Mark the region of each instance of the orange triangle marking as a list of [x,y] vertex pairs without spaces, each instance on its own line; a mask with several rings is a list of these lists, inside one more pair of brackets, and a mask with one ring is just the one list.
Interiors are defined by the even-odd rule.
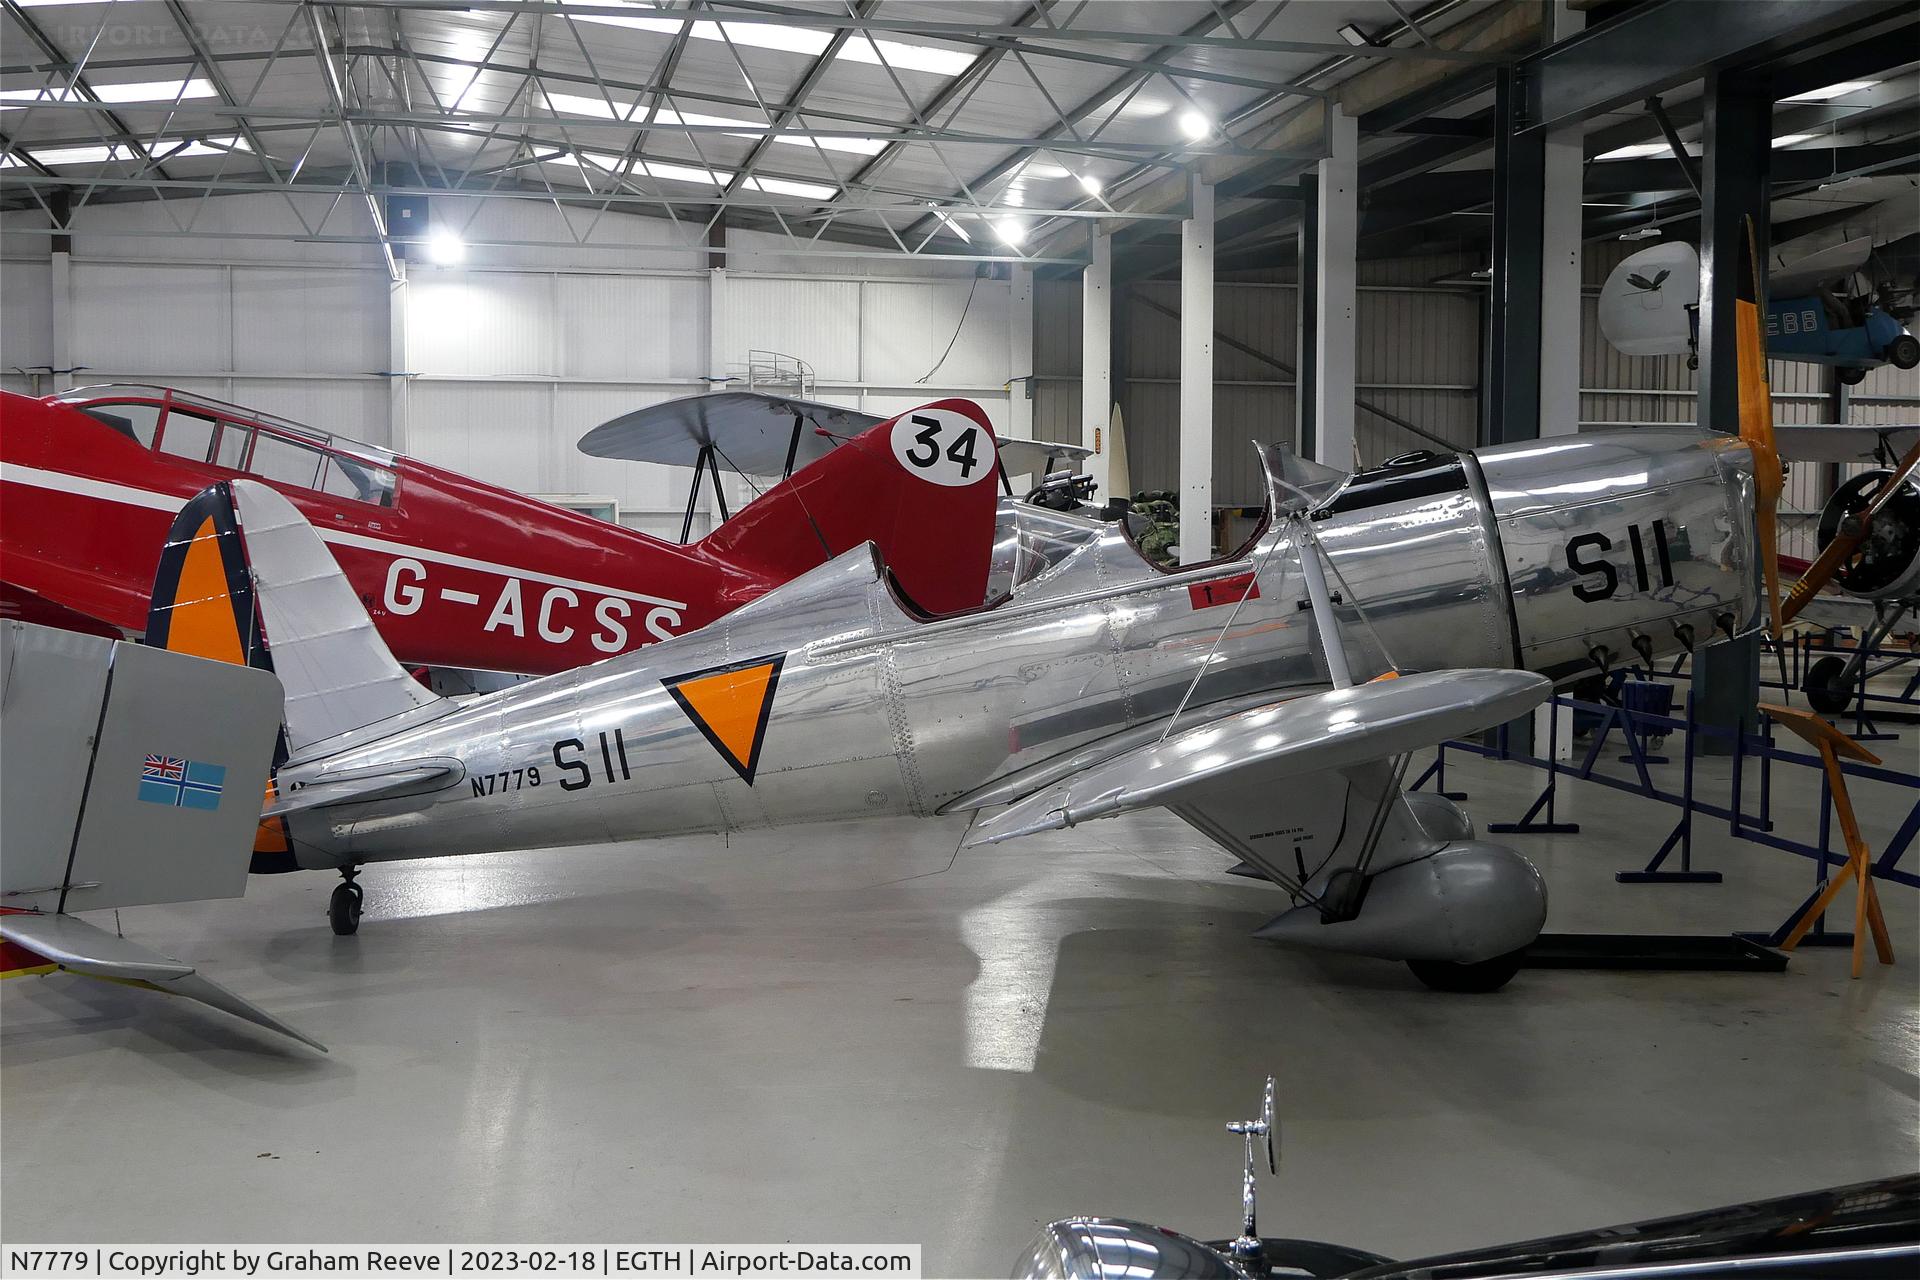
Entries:
[[228,589],[226,570],[212,517],[203,521],[184,553],[167,634],[167,649],[239,665],[246,661]]
[[779,654],[697,671],[661,681],[675,700],[708,741],[746,783],[753,783],[785,654]]

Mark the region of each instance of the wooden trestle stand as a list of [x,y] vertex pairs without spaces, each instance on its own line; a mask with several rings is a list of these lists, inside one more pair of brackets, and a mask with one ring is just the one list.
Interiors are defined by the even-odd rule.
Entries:
[[1894,956],[1872,876],[1871,851],[1862,837],[1838,758],[1842,757],[1878,766],[1882,761],[1827,721],[1807,711],[1761,703],[1760,709],[1814,747],[1819,753],[1849,856],[1845,863],[1795,921],[1779,948],[1791,952],[1851,879],[1857,882],[1856,920],[1852,945],[1852,977],[1859,978],[1863,972],[1865,938],[1870,927],[1880,963],[1892,965]]

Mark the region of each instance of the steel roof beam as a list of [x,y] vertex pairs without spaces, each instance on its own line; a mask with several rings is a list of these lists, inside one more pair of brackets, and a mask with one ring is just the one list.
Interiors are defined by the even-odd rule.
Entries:
[[[466,240],[468,247],[480,249],[550,249],[607,251],[625,254],[650,253],[769,255],[834,259],[900,259],[904,256],[953,263],[1004,263],[1074,267],[1083,266],[1083,259],[1072,257],[1024,257],[1013,255],[926,253],[905,255],[893,248],[818,249],[805,245],[730,249],[718,246],[479,238]],[[344,234],[309,234],[294,232],[196,232],[180,230],[146,231],[115,229],[110,234],[115,239],[197,240],[224,243],[243,241],[311,244],[376,245],[383,243],[425,243],[425,237],[386,237]],[[8,226],[0,226],[0,235],[46,238],[78,234],[74,228]]]
[[[715,0],[697,17],[684,10],[664,10],[647,16],[665,20],[716,20],[726,23],[854,30],[883,35],[919,36],[966,44],[993,45],[1010,40],[1032,54],[1056,57],[1057,51],[1026,42],[1036,38],[1030,28],[1002,24],[934,21],[891,16],[862,17],[769,4]],[[1070,34],[1056,33],[1040,37],[1078,43],[1116,44],[1234,52],[1351,56],[1383,60],[1408,59],[1462,62],[1503,62],[1498,56],[1415,45],[1406,47],[1382,45],[1351,46],[1343,42],[1257,39],[1182,34],[1165,36],[1137,31],[1075,28]],[[311,3],[318,7],[366,9],[371,7],[440,10],[455,8],[474,13],[536,11],[584,16],[631,18],[644,15],[627,5],[580,3],[570,0],[559,10],[546,0],[429,0],[255,0],[260,4]]]
[[1810,5],[1801,0],[1749,0],[1737,5],[1688,0],[1654,0],[1616,19],[1529,56],[1517,64],[1525,91],[1524,132],[1559,130],[1700,78],[1705,72],[1751,65],[1815,41],[1828,40],[1858,28],[1911,13],[1911,5],[1901,0],[1844,0]]
[[[747,209],[779,209],[790,212],[807,212],[817,207],[819,202],[800,197],[745,193],[725,196],[626,194],[549,187],[468,189],[420,184],[375,182],[370,189],[375,195],[419,195],[469,199],[520,199],[550,202],[554,197],[573,202],[658,206],[664,198],[685,206],[717,205]],[[349,169],[321,174],[314,180],[287,183],[249,179],[209,178],[142,179],[86,177],[48,171],[0,176],[0,191],[10,187],[35,189],[95,185],[105,189],[158,189],[229,194],[285,193],[323,195],[360,195],[362,190]],[[1078,219],[1174,223],[1183,219],[1180,213],[1134,213],[1122,210],[1072,208],[1052,209],[1005,205],[952,206],[942,211],[960,220],[1016,215]],[[877,201],[834,205],[843,211],[921,215],[926,210],[925,202],[895,203]],[[556,146],[545,156],[526,157],[474,176],[488,176],[545,163],[562,153]]]
[[[813,139],[874,139],[872,131],[781,127],[777,124],[695,124],[679,122],[667,127],[640,120],[470,111],[420,112],[356,106],[351,101],[344,107],[309,105],[238,107],[207,100],[180,103],[180,114],[297,122],[309,124],[455,128],[478,125],[541,126],[571,130],[667,131],[676,134]],[[1053,130],[1041,135],[996,135],[965,133],[924,125],[904,127],[889,125],[886,139],[909,143],[938,143],[1046,149],[1117,160],[1149,162],[1168,153],[1165,143],[1061,140]],[[1182,154],[1190,157],[1267,155],[1234,145],[1182,147]],[[41,110],[86,113],[104,110],[97,103],[36,103]],[[1178,167],[1178,162],[1170,161],[1160,167]]]

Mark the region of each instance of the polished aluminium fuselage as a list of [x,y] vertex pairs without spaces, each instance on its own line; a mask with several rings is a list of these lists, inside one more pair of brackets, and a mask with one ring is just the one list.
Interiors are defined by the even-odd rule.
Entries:
[[[642,838],[882,815],[924,815],[1000,802],[1159,735],[1183,702],[1178,724],[1327,687],[1330,672],[1305,603],[1297,522],[1277,519],[1235,558],[1167,573],[1146,562],[1118,527],[1051,518],[1046,554],[1023,566],[1011,598],[988,610],[942,619],[919,617],[894,592],[870,548],[846,553],[693,635],[317,745],[280,771],[283,788],[402,760],[458,761],[460,781],[429,792],[294,814],[293,839],[303,866]],[[1683,431],[1563,438],[1358,474],[1307,520],[1328,559],[1348,663],[1357,681],[1397,668],[1526,667],[1564,682],[1645,650],[1663,654],[1758,622],[1749,452],[1728,438]],[[780,664],[750,782],[701,730],[666,682],[710,669],[775,657]]]

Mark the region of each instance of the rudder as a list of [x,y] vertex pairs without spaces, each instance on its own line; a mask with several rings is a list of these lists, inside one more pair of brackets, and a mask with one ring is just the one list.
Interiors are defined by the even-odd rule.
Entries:
[[976,608],[984,602],[991,565],[999,469],[993,431],[981,408],[967,400],[945,399],[908,411],[866,430],[757,498],[699,544],[706,554],[787,581],[866,541],[875,543],[902,594],[926,612],[941,614]]
[[189,502],[176,521],[162,556],[149,617],[148,643],[178,651],[272,669],[285,689],[285,746],[295,756],[325,739],[423,709],[452,705],[418,684],[393,657],[324,542],[288,499],[266,485],[248,479],[217,483]]

